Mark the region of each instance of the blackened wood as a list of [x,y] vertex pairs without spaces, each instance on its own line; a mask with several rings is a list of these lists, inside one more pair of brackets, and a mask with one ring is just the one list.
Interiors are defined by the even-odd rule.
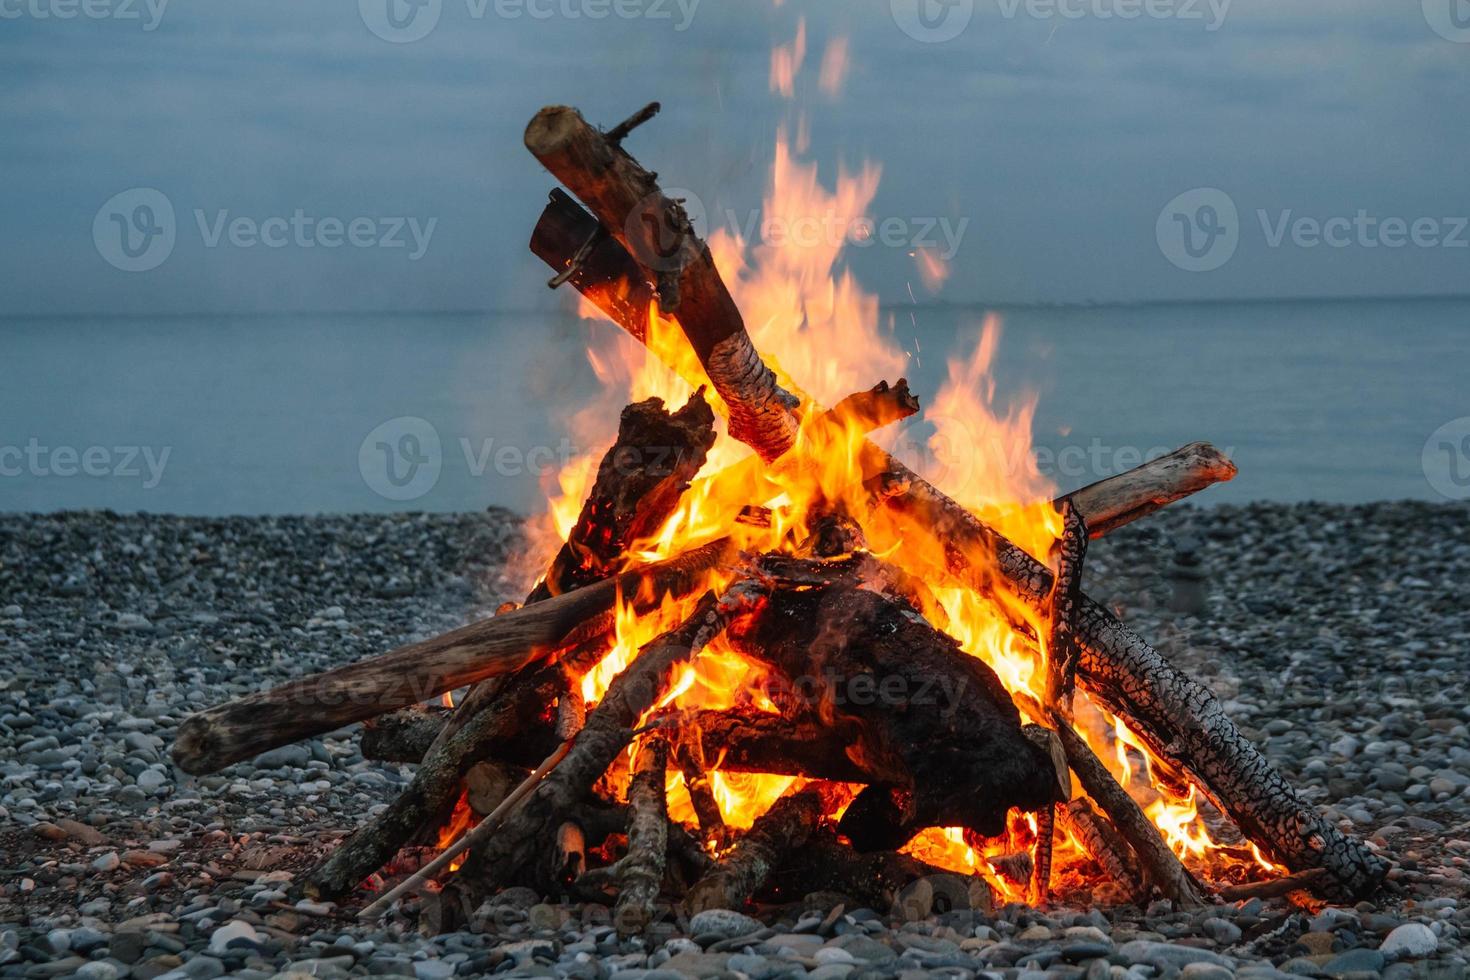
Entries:
[[684,740],[676,752],[697,753],[702,765],[724,771],[790,775],[839,782],[908,784],[913,778],[900,758],[886,754],[887,750],[878,740],[870,738],[859,719],[841,715],[829,721],[821,720],[813,710],[790,716],[745,708],[719,710],[705,709],[662,714],[655,721],[675,738]]
[[720,397],[729,391],[740,396],[733,404],[729,399],[731,435],[753,446],[768,461],[783,455],[795,441],[796,427],[792,413],[797,400],[783,390],[752,344],[740,313],[716,270],[709,248],[693,228],[682,204],[663,195],[655,175],[643,167],[617,143],[587,123],[575,109],[563,106],[544,107],[530,122],[525,133],[525,145],[538,160],[589,208],[602,225],[658,281],[661,309],[674,313]]
[[739,909],[766,883],[772,873],[803,848],[832,804],[834,791],[823,784],[812,784],[796,792],[783,796],[764,814],[757,818],[752,826],[718,862],[716,868],[693,886],[685,898],[686,909],[691,914],[710,909]]
[[908,605],[864,589],[838,587],[776,591],[757,613],[734,624],[729,638],[738,651],[772,666],[791,688],[772,693],[778,706],[788,696],[811,711],[821,710],[854,717],[881,747],[882,757],[900,759],[910,778],[907,786],[870,786],[850,806],[839,827],[861,851],[896,849],[925,826],[963,826],[991,836],[1004,829],[1006,812],[1014,805],[1032,811],[1058,797],[1056,774],[1049,754],[1022,734],[1019,714],[996,674],[980,660],[963,652],[955,640],[933,628]]
[[689,738],[687,733],[699,729],[684,729],[675,737],[681,739],[672,745],[672,754],[680,771],[696,817],[701,837],[721,850],[727,842],[727,828],[710,780],[708,760],[719,756],[705,756],[699,737]]
[[[1155,825],[1149,820],[1135,800],[1117,782],[1080,735],[1068,724],[1057,729],[1070,766],[1090,798],[1099,805],[1132,849],[1148,879],[1160,893],[1180,907],[1197,908],[1206,904],[1203,889],[1164,841]],[[1019,693],[1016,699],[1033,714],[1044,710],[1041,705]]]
[[511,881],[520,870],[532,867],[539,847],[562,816],[577,807],[617,754],[627,746],[635,725],[666,691],[675,671],[723,630],[731,617],[750,608],[759,595],[751,587],[737,585],[720,598],[707,594],[683,624],[646,644],[627,668],[613,680],[601,701],[589,714],[569,756],[536,789],[499,832],[470,854],[460,874],[462,884],[477,890]]
[[621,570],[629,559],[629,545],[656,532],[674,511],[683,492],[703,465],[715,438],[713,411],[698,390],[680,410],[669,413],[658,397],[630,405],[622,411],[617,439],[601,459],[593,485],[577,520],[542,581],[527,599],[527,605],[598,582]]
[[[859,852],[839,839],[834,831],[822,825],[797,852],[771,876],[766,894],[777,900],[795,901],[812,892],[834,892],[848,897],[861,906],[884,912],[895,910],[901,913],[902,896],[916,883],[929,878],[933,892],[938,892],[941,905],[989,912],[993,905],[993,895],[982,877],[955,874],[898,851]],[[918,918],[949,909],[937,907],[932,900],[913,910]],[[963,895],[949,894],[962,888]]]
[[[628,545],[656,531],[673,512],[694,474],[702,467],[714,438],[714,415],[698,390],[681,409],[670,414],[656,397],[626,407],[620,418],[617,439],[601,460],[591,490],[566,541],[555,556],[545,576],[527,598],[526,606],[607,580],[628,562]],[[501,691],[501,683],[495,678],[475,684],[432,747],[436,752],[462,727],[486,710],[493,710]]]
[[1132,899],[1141,898],[1146,886],[1131,849],[1108,820],[1096,811],[1086,797],[1076,797],[1058,810],[1058,824],[1075,837],[1089,857],[1102,869],[1104,873]]
[[422,759],[438,734],[445,727],[451,709],[437,706],[414,705],[364,722],[360,744],[363,757],[370,760],[394,763],[417,763]]
[[617,595],[630,595],[641,608],[657,608],[667,594],[686,594],[704,583],[705,573],[728,558],[732,545],[726,538],[678,557],[632,569],[606,581],[461,628],[441,636],[408,645],[381,656],[308,677],[193,714],[181,724],[172,749],[173,758],[184,772],[206,774],[275,747],[421,702],[489,677],[510,673],[611,630]]
[[1050,904],[1053,854],[1053,840],[1055,833],[1057,804],[1053,803],[1041,809],[1037,815],[1037,825],[1038,841],[1036,847],[1036,864],[1033,880],[1033,903],[1039,907],[1045,907]]
[[640,745],[628,794],[631,815],[628,828],[628,852],[620,862],[617,879],[620,892],[614,909],[614,922],[619,934],[626,937],[642,933],[653,920],[661,887],[664,880],[668,842],[668,820],[666,794],[667,743],[660,738],[649,738]]
[[529,249],[558,273],[550,285],[570,284],[639,341],[646,339],[649,311],[657,297],[651,278],[616,240],[606,233],[599,222],[559,187],[550,192],[550,200],[533,234]]
[[1047,642],[1044,649],[1045,672],[1044,707],[1065,722],[1072,718],[1072,701],[1079,658],[1079,648],[1076,632],[1082,594],[1081,583],[1088,538],[1087,527],[1075,503],[1064,498],[1060,510],[1064,532],[1054,545],[1056,571],[1047,603]]
[[508,740],[535,723],[561,687],[555,667],[546,667],[510,679],[511,696],[504,701],[504,710],[480,713],[472,724],[460,730],[446,744],[445,751],[430,756],[387,809],[337,847],[321,865],[310,873],[302,885],[306,894],[319,900],[335,900],[349,894],[359,883],[383,865],[432,818],[442,813],[445,800],[454,800],[469,769],[500,741]]

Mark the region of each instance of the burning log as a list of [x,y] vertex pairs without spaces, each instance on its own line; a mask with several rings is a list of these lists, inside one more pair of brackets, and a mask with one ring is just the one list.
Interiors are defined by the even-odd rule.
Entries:
[[1059,809],[1058,818],[1060,825],[1074,836],[1088,856],[1129,896],[1136,897],[1144,890],[1140,888],[1142,881],[1138,866],[1128,845],[1109,822],[1095,810],[1085,797],[1077,797]]
[[[628,550],[635,541],[653,534],[673,512],[695,473],[702,467],[714,439],[714,416],[700,389],[677,412],[669,413],[657,397],[626,407],[620,417],[617,439],[601,460],[593,486],[570,533],[542,580],[526,599],[526,607],[608,579],[628,562]],[[476,683],[422,759],[424,764],[411,789],[424,827],[432,831],[455,792],[448,774],[464,771],[469,762],[484,754],[491,733],[482,720],[485,713],[516,711],[514,700],[527,697],[528,685],[512,685],[508,693],[501,677]],[[570,740],[582,726],[582,699],[574,681],[563,672],[558,697],[557,740]],[[572,666],[578,676],[600,659],[601,645],[586,664]],[[546,880],[563,882],[565,869],[556,867]],[[462,730],[471,728],[482,734],[456,739]],[[572,840],[564,827],[558,839]]]
[[700,389],[677,413],[666,412],[660,399],[654,398],[626,407],[622,413],[616,443],[602,458],[594,484],[578,519],[543,580],[527,599],[527,605],[601,581],[620,570],[628,560],[629,546],[641,538],[653,535],[672,513],[715,441],[714,416]]
[[880,758],[901,760],[908,778],[897,785],[869,785],[848,808],[839,828],[861,851],[895,849],[925,826],[964,826],[992,836],[1004,829],[1006,811],[1015,805],[1032,811],[1055,800],[1058,792],[1056,771],[1048,753],[1023,734],[1018,712],[996,674],[980,660],[964,653],[955,640],[933,628],[907,605],[862,588],[839,587],[776,591],[757,613],[734,624],[729,637],[736,649],[775,668],[792,688],[772,695],[778,706],[786,699],[810,711],[845,714],[855,719],[880,747]]
[[[697,740],[682,739],[672,744],[671,751],[682,776],[703,839],[721,850],[726,845],[728,838],[728,830],[707,773],[707,756]],[[685,731],[698,731],[698,729],[685,729]]]
[[668,746],[662,739],[652,738],[640,745],[628,798],[632,812],[628,832],[628,853],[619,863],[617,878],[620,891],[614,911],[614,920],[621,935],[628,936],[643,932],[654,917],[656,904],[664,878],[666,853],[668,845],[668,821],[665,787]]
[[697,754],[700,760],[717,760],[719,770],[797,776],[836,782],[906,784],[913,780],[901,759],[889,757],[885,748],[869,735],[857,719],[838,715],[828,723],[809,710],[785,715],[739,708],[722,710],[699,710],[661,715],[654,721],[662,728],[683,734],[694,743],[684,751]]
[[1067,495],[1079,514],[1085,514],[1090,537],[1097,538],[1148,515],[1174,502],[1217,483],[1231,481],[1238,472],[1233,462],[1209,443],[1195,442],[1117,476],[1102,480]]
[[[661,400],[654,398],[626,407],[620,417],[617,439],[600,461],[594,484],[566,541],[553,560],[548,572],[527,599],[526,606],[609,579],[628,560],[627,549],[635,541],[655,532],[673,512],[693,476],[702,467],[715,438],[714,417],[700,389],[675,413],[665,411]],[[432,747],[437,750],[458,730],[496,702],[499,689],[487,681],[476,685]]]
[[566,760],[545,780],[496,834],[468,857],[461,878],[472,889],[507,880],[522,868],[533,867],[539,847],[566,812],[571,812],[629,741],[640,718],[665,694],[675,669],[690,659],[725,628],[732,617],[756,605],[760,592],[747,582],[733,587],[720,598],[708,593],[683,624],[645,645],[631,664],[615,678],[577,736]]
[[[1108,709],[1128,719],[1156,753],[1190,775],[1196,784],[1274,859],[1295,870],[1325,866],[1338,894],[1357,897],[1371,893],[1387,873],[1386,862],[1341,832],[1296,793],[1237,730],[1213,695],[1174,669],[1147,644],[1098,604],[1083,596],[1078,621],[1079,679]],[[874,445],[861,447],[863,472],[885,490],[883,501],[915,535],[938,545],[950,559],[941,571],[982,592],[1002,584],[1039,609],[1051,594],[1052,574],[1046,567]],[[1234,476],[1234,466],[1211,449],[1186,447],[1173,455],[1076,492],[1077,511],[1096,536],[1214,482]],[[636,261],[611,241],[599,251],[600,268],[581,277],[576,286],[620,325],[641,336],[605,298],[615,283],[641,280]],[[568,200],[553,200],[543,215],[532,249],[555,268],[564,268],[569,255],[553,253],[559,226],[594,221]],[[720,391],[731,412],[743,400],[738,390]],[[766,404],[759,389],[750,393],[751,404]]]
[[[439,820],[461,790],[462,782],[476,763],[503,749],[505,743],[536,727],[544,711],[564,689],[560,669],[553,665],[510,679],[500,711],[482,712],[447,740],[442,751],[429,754],[408,785],[383,812],[340,845],[303,883],[304,892],[313,898],[333,900],[347,894],[387,861],[425,826]],[[594,656],[584,653],[586,661]]]
[[[1180,908],[1196,908],[1205,905],[1204,894],[1199,884],[1162,839],[1158,830],[1128,793],[1121,787],[1079,734],[1070,725],[1062,724],[1056,729],[1068,763],[1087,793],[1104,811],[1132,849],[1149,881]],[[1044,712],[1045,708],[1019,693],[1016,697],[1033,714]]]
[[837,803],[840,792],[836,787],[814,784],[780,798],[767,812],[757,819],[749,831],[737,841],[715,869],[692,887],[684,902],[690,915],[709,909],[739,909],[764,885],[775,869],[785,863],[788,857],[800,852],[818,826],[824,814]]
[[210,773],[269,749],[418,703],[486,678],[509,673],[609,632],[618,595],[633,597],[636,609],[656,609],[667,595],[686,595],[701,585],[706,572],[727,562],[735,547],[731,539],[720,539],[680,556],[633,569],[589,587],[469,625],[449,633],[400,648],[382,656],[337,668],[191,715],[180,727],[172,751],[177,766],[192,774]]
[[535,157],[593,211],[603,228],[647,268],[657,273],[660,306],[677,317],[715,389],[730,408],[730,434],[755,448],[762,458],[773,461],[793,446],[797,431],[792,412],[798,400],[783,390],[752,344],[739,310],[717,272],[709,248],[694,231],[681,204],[664,196],[653,174],[643,168],[613,139],[589,125],[575,109],[554,105],[539,111],[526,128],[525,145]]
[[[963,877],[898,851],[861,853],[841,842],[832,830],[820,826],[782,868],[771,876],[770,889],[790,899],[814,891],[835,892],[849,897],[859,905],[875,909],[898,908],[906,918],[921,919],[933,913],[954,908],[967,908],[989,912],[995,901],[989,885],[980,876]],[[913,885],[927,881],[930,887],[929,901],[916,902],[910,916],[905,898],[914,892]]]

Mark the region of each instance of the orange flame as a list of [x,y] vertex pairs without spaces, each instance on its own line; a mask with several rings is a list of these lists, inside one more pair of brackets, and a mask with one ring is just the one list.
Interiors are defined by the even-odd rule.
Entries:
[[[709,236],[715,262],[744,315],[748,331],[784,384],[802,398],[803,423],[796,448],[783,460],[762,468],[746,449],[727,437],[718,439],[703,473],[659,531],[634,546],[630,561],[672,556],[728,532],[748,504],[772,509],[769,529],[747,529],[749,551],[789,549],[811,516],[836,509],[861,516],[870,549],[931,582],[934,605],[921,611],[995,671],[1007,689],[1041,700],[1043,669],[1035,639],[1049,633],[1042,615],[1006,596],[946,585],[934,572],[948,561],[934,542],[908,537],[888,513],[870,508],[858,460],[866,434],[857,430],[835,432],[814,422],[823,406],[903,373],[908,359],[880,318],[877,297],[864,291],[840,262],[846,245],[872,232],[868,216],[881,176],[876,163],[841,171],[830,189],[820,181],[816,164],[800,159],[804,121],[796,119],[796,139],[780,127],[756,240],[722,229]],[[1033,556],[1045,560],[1063,528],[1052,502],[1056,489],[1038,470],[1031,447],[1036,395],[1001,405],[993,365],[1002,330],[998,317],[989,315],[977,331],[974,350],[950,363],[947,381],[923,416],[872,438]],[[605,396],[578,415],[584,445],[607,445],[614,403],[657,396],[676,409],[701,385],[719,414],[725,413],[675,318],[650,308],[644,346],[616,331],[604,331],[589,356]],[[1177,800],[1147,745],[1121,722],[1078,694],[1077,728],[1144,807],[1176,852],[1195,868],[1221,860],[1226,849],[1212,840],[1193,792]],[[650,713],[745,706],[776,711],[764,692],[765,671],[719,640],[678,671],[670,688]],[[1004,900],[1025,900],[1027,888],[996,873],[990,862],[1038,846],[1035,816],[1012,813],[1008,833],[995,841],[970,840],[959,828],[933,828],[918,835],[906,850],[938,865],[982,876]],[[668,600],[656,612],[639,614],[625,596],[616,609],[614,646],[581,680],[581,695],[592,706],[646,643],[687,616],[693,600]],[[710,789],[728,826],[746,828],[798,781],[789,776],[724,772],[716,759],[708,772]],[[573,526],[594,473],[596,453],[560,472],[549,507],[563,537]],[[806,54],[806,23],[800,22],[794,40],[771,55],[771,87],[783,97],[793,97]],[[1056,834],[1054,864],[1059,881],[1085,881],[1086,855],[1070,834]],[[838,38],[823,53],[820,88],[835,95],[848,71],[848,43]],[[692,827],[696,814],[677,766],[668,775],[670,814]],[[926,284],[937,289],[950,272],[939,256],[920,251],[914,255]],[[707,585],[718,590],[729,572],[714,572]],[[583,301],[583,315],[601,317],[592,304]],[[971,555],[983,568],[994,556]],[[1261,867],[1275,868],[1257,851]]]

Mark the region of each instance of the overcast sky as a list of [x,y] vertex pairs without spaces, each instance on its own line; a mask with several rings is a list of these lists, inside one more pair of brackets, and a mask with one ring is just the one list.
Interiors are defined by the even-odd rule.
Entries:
[[[778,126],[800,105],[811,119],[811,152],[830,184],[839,163],[883,165],[872,217],[900,219],[954,257],[940,300],[987,303],[1457,293],[1469,290],[1470,4],[1458,0],[947,0],[920,19],[906,0],[474,0],[292,0],[172,0],[0,0],[0,313],[527,309],[553,303],[525,244],[552,180],[521,147],[522,127],[541,104],[567,102],[607,126],[653,98],[666,110],[627,144],[670,185],[694,189],[714,216],[758,206]],[[919,279],[905,246],[877,246],[853,255],[859,278],[888,302],[904,302]],[[793,104],[769,93],[770,47],[791,40],[804,17],[808,50]],[[839,98],[818,84],[824,50],[845,37],[852,63]],[[357,218],[363,246],[324,247]],[[167,223],[171,240],[140,256],[118,251],[125,230],[137,249],[152,248]],[[1191,224],[1192,253],[1169,240]],[[271,248],[252,239],[250,226],[286,244]],[[1322,223],[1333,240],[1324,242],[1301,217]]]

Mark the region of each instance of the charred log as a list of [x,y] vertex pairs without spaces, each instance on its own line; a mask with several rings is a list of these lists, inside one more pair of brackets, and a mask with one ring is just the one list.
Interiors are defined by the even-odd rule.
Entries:
[[614,921],[620,934],[626,936],[642,933],[653,920],[658,898],[665,874],[668,839],[668,821],[665,787],[668,746],[662,739],[647,739],[640,747],[628,796],[631,813],[628,832],[628,853],[619,863],[618,880],[619,894],[614,911]]
[[1132,851],[1110,822],[1094,809],[1085,797],[1077,797],[1058,810],[1058,823],[1075,837],[1086,853],[1112,881],[1132,899],[1141,898],[1143,880]]
[[655,532],[673,512],[690,481],[703,465],[715,438],[713,413],[699,390],[684,407],[673,413],[665,412],[662,401],[655,398],[628,406],[622,413],[617,440],[600,461],[595,481],[576,522],[544,578],[527,600],[527,605],[607,579],[627,562],[629,545]]
[[881,910],[895,909],[901,913],[907,912],[905,898],[913,893],[915,884],[928,883],[930,895],[913,909],[915,919],[951,909],[967,908],[988,912],[993,906],[993,895],[982,877],[963,877],[898,851],[861,853],[839,840],[831,829],[819,826],[793,858],[771,876],[768,891],[771,897],[789,902],[813,891],[835,892],[849,897],[860,906]]
[[757,819],[749,831],[737,841],[712,872],[695,884],[686,897],[685,904],[691,914],[714,908],[737,909],[744,905],[766,882],[774,871],[806,844],[834,799],[835,788],[816,784],[782,797],[767,812]]
[[898,786],[869,786],[850,806],[839,828],[861,850],[897,849],[924,826],[964,826],[992,836],[1004,829],[1006,811],[1015,806],[1035,810],[1057,798],[1056,775],[1050,756],[1022,734],[1019,715],[996,675],[980,660],[962,653],[957,642],[934,629],[907,605],[863,589],[835,588],[777,591],[758,613],[735,624],[729,637],[738,650],[775,668],[792,688],[773,697],[779,707],[785,699],[826,716],[841,714],[855,719],[879,747],[880,758],[901,760],[909,779]]
[[538,849],[564,815],[580,804],[595,782],[632,737],[633,727],[666,691],[675,669],[693,656],[724,629],[730,618],[754,604],[756,592],[737,585],[720,598],[707,594],[683,624],[645,645],[631,664],[612,683],[596,708],[589,715],[568,756],[536,789],[495,835],[469,855],[458,881],[473,889],[504,883],[524,869],[533,867]]

